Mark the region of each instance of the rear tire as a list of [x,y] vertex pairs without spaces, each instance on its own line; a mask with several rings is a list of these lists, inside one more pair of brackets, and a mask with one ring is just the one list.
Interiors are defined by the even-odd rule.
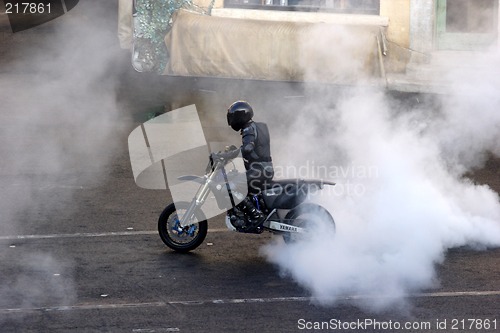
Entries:
[[195,212],[193,223],[182,228],[179,225],[180,218],[186,211],[189,206],[189,202],[177,202],[175,206],[174,203],[167,206],[161,214],[158,221],[158,228],[159,234],[163,242],[170,248],[178,252],[185,253],[195,249],[202,244],[207,234],[208,228],[206,219],[203,213],[199,210]]
[[323,207],[319,205],[311,203],[304,203],[289,211],[285,217],[289,224],[306,229],[306,233],[292,233],[288,232],[283,234],[283,238],[286,243],[294,243],[304,239],[315,232],[315,228],[320,224],[331,224],[335,233],[335,221],[329,212]]

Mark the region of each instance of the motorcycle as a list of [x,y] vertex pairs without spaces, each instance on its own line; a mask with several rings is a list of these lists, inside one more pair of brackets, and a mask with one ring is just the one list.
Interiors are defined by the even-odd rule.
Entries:
[[[178,252],[185,253],[195,249],[202,244],[207,234],[208,228],[207,220],[202,209],[211,192],[215,198],[219,209],[226,211],[225,223],[229,230],[245,233],[255,233],[259,234],[266,230],[282,236],[286,243],[296,242],[307,237],[308,234],[313,233],[319,222],[329,224],[334,230],[335,226],[334,220],[330,213],[322,206],[307,200],[310,193],[323,189],[325,185],[335,185],[335,183],[321,180],[288,179],[280,180],[274,180],[269,184],[258,194],[252,197],[253,203],[264,215],[265,219],[257,227],[247,227],[248,218],[238,205],[246,196],[245,190],[241,190],[241,184],[246,184],[246,173],[238,171],[233,158],[221,158],[211,153],[204,176],[179,176],[178,180],[195,182],[200,185],[194,197],[190,202],[182,201],[169,204],[160,215],[158,222],[158,231],[163,242],[170,248]],[[227,171],[228,165],[232,165],[231,169]]]

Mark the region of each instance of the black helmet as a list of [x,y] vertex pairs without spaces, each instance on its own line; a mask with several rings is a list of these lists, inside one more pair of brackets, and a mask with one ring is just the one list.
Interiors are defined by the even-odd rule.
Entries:
[[233,127],[233,130],[238,131],[242,129],[245,124],[252,120],[254,113],[252,108],[248,102],[244,101],[236,101],[228,107],[227,117],[227,121],[229,126]]

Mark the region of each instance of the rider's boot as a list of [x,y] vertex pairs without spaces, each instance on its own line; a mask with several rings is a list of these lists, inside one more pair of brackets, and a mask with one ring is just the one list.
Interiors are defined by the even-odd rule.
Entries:
[[260,210],[256,208],[252,201],[249,197],[247,197],[239,204],[241,205],[241,209],[245,214],[248,218],[249,223],[246,225],[249,227],[258,227],[265,220],[265,216],[264,215]]

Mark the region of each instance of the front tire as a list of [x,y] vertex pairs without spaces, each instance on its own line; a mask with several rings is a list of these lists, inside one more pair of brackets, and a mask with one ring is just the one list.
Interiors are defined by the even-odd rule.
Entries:
[[185,253],[195,249],[202,244],[207,234],[208,228],[206,219],[203,213],[199,209],[195,212],[193,220],[194,223],[183,227],[180,226],[180,221],[183,215],[187,210],[189,206],[189,202],[178,202],[174,205],[173,203],[167,206],[161,214],[158,221],[158,228],[159,234],[163,242],[170,248],[178,252]]
[[294,233],[288,232],[283,234],[283,238],[286,243],[294,243],[303,240],[317,232],[322,232],[317,228],[322,224],[327,224],[327,228],[330,224],[335,233],[335,221],[329,212],[323,207],[319,205],[311,203],[304,203],[289,211],[285,217],[289,224],[306,229],[304,233]]

